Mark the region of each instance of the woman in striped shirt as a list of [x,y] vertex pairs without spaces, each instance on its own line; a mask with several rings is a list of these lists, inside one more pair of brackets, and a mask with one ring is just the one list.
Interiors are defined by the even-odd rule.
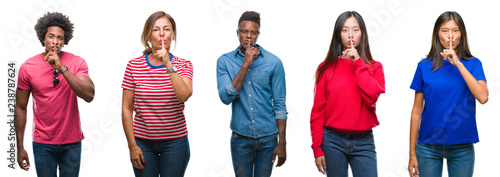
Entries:
[[[144,26],[141,41],[145,48],[142,56],[130,60],[126,68],[122,86],[123,90],[122,111],[122,121],[130,152],[130,158],[136,177],[149,176],[183,176],[189,160],[190,154],[185,118],[183,113],[184,103],[192,95],[192,77],[193,69],[190,61],[173,55],[169,53],[171,44],[176,38],[176,26],[173,18],[164,12],[159,11],[152,14],[147,20]],[[131,118],[135,110],[135,119]]]

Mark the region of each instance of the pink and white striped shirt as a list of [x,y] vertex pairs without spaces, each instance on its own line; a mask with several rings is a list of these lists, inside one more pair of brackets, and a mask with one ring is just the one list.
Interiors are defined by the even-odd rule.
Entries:
[[[172,87],[170,77],[167,73],[167,68],[163,65],[157,66],[153,66],[148,62],[147,54],[140,57],[130,60],[126,68],[122,85],[123,89],[134,91],[134,106],[135,116],[133,125],[134,129],[134,134],[136,138],[151,140],[165,140],[182,138],[188,135],[184,113],[184,103],[179,102]],[[191,61],[171,55],[171,63],[177,67],[180,77],[187,77],[192,79],[193,73],[193,67]]]

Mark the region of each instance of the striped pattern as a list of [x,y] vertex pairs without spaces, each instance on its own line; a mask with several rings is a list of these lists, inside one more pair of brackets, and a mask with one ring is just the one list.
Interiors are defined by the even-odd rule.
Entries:
[[[188,135],[185,119],[183,112],[184,108],[184,103],[179,102],[175,95],[166,67],[155,69],[150,67],[147,63],[144,54],[143,56],[130,60],[127,66],[121,88],[134,91],[134,109],[135,113],[134,124],[134,133],[136,138],[151,140],[161,140],[176,139],[184,137]],[[188,60],[174,56],[171,61],[176,66],[181,77],[187,77],[192,79],[193,70],[192,63]]]

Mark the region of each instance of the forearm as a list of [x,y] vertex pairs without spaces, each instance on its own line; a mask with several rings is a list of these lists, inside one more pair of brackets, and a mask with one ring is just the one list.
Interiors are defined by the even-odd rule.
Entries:
[[74,93],[79,97],[83,99],[87,102],[91,102],[93,100],[94,96],[94,92],[95,92],[93,83],[91,82],[89,78],[89,81],[85,81],[78,78],[68,71],[67,71],[63,73],[63,75],[65,79],[70,86]]
[[286,120],[278,119],[276,119],[277,126],[278,130],[278,137],[279,139],[278,144],[285,145],[286,145]]
[[409,155],[411,156],[415,156],[417,140],[418,136],[419,128],[421,117],[421,115],[416,114],[412,114],[410,128],[410,148]]
[[133,127],[133,120],[132,116],[133,112],[131,109],[122,109],[122,122],[124,130],[128,144],[128,147],[136,146],[136,144]]
[[243,83],[247,73],[248,69],[250,65],[248,65],[244,63],[240,69],[237,74],[231,82],[232,86],[234,87],[237,92],[241,92],[240,91],[242,88]]
[[474,77],[467,69],[462,63],[458,63],[456,67],[458,68],[466,83],[468,87],[473,95],[479,102],[483,104],[487,102],[488,100],[488,94],[489,96],[488,90],[485,84],[484,85],[480,84],[481,83],[474,78]]
[[176,72],[172,72],[168,75],[170,75],[171,83],[175,94],[177,98],[180,102],[186,102],[192,94],[192,88],[190,87],[191,83],[185,83],[187,82],[191,82],[191,80],[187,78],[181,78],[179,74]]
[[15,129],[16,134],[17,146],[18,150],[23,149],[24,149],[24,135],[27,118],[26,117],[27,113],[26,108],[23,109],[16,105],[15,112],[15,116],[14,114],[15,120]]

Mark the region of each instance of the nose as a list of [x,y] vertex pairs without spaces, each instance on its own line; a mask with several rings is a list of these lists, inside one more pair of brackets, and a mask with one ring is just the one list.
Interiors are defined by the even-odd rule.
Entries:
[[349,38],[353,38],[354,34],[353,36],[353,31],[351,30],[349,30],[348,36]]

